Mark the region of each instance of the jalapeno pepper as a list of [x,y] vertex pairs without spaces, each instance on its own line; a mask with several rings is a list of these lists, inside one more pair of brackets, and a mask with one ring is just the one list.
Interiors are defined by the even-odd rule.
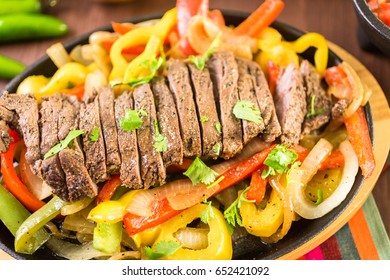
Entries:
[[10,58],[0,55],[0,78],[3,79],[11,79],[19,74],[25,69],[25,65],[24,65],[20,62]]
[[49,15],[28,13],[18,13],[12,14],[0,15],[0,42],[8,42],[22,40],[29,40],[42,38],[46,38],[57,37],[65,35],[68,31],[68,27],[66,23],[55,17]]
[[1,0],[0,3],[0,15],[4,14],[19,13],[37,13],[41,12],[41,5],[40,1],[36,0],[17,0],[19,1],[11,0]]

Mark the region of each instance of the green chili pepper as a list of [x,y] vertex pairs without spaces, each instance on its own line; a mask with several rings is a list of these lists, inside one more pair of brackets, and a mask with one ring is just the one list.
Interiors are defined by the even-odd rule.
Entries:
[[[31,215],[29,211],[9,192],[0,184],[0,219],[11,233],[15,236],[19,228],[25,220],[29,218]],[[30,254],[34,253],[36,250],[50,238],[50,235],[42,228],[31,234],[31,238],[29,240],[25,240],[25,242],[19,252]]]
[[0,55],[0,78],[3,79],[11,79],[19,74],[25,69],[25,65],[13,59]]
[[17,13],[40,13],[41,11],[41,5],[40,1],[36,0],[1,0],[0,3],[0,15],[6,14]]
[[122,238],[122,222],[120,222],[109,224],[111,223],[97,223],[94,230],[93,239],[93,247],[98,250],[102,252],[111,254],[120,251],[121,242]]
[[17,13],[15,14],[0,15],[0,42],[8,42],[22,40],[29,40],[42,38],[46,38],[57,37],[65,35],[68,31],[68,27],[66,23],[55,17],[49,15],[39,14],[35,14]]
[[60,212],[62,207],[68,203],[55,196],[50,200],[50,201],[26,219],[18,229],[15,235],[15,252],[24,252],[29,251],[30,248],[26,246],[35,235],[35,233],[39,232],[40,230],[44,230],[43,227],[45,224],[57,216]]

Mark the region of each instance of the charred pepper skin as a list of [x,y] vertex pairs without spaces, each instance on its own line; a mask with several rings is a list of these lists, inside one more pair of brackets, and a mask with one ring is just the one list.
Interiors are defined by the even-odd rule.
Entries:
[[50,38],[63,36],[67,33],[69,29],[67,24],[61,20],[55,17],[49,15],[39,14],[29,13],[31,14],[23,13],[0,15],[0,42],[9,42],[27,40],[31,40],[43,38]]
[[3,79],[8,80],[13,78],[19,74],[25,69],[25,65],[18,61],[2,55],[0,55],[0,79]]
[[6,14],[17,13],[40,13],[42,9],[42,7],[40,1],[36,0],[17,0],[19,1],[11,0],[0,0],[0,15]]

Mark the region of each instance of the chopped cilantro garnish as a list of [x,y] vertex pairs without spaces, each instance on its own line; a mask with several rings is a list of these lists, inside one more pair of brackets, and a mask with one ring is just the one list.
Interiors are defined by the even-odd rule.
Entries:
[[323,191],[322,189],[318,189],[317,192],[317,201],[314,203],[317,205],[321,204],[323,201]]
[[193,185],[197,185],[201,182],[205,184],[210,184],[215,181],[216,177],[218,174],[204,163],[200,158],[196,157],[196,158],[189,167],[186,172],[182,173],[185,175],[190,179]]
[[221,35],[218,35],[212,42],[209,47],[206,51],[202,56],[197,56],[191,55],[187,58],[200,70],[203,70],[206,64],[206,62],[209,58],[215,51],[217,49],[221,42]]
[[262,175],[263,178],[274,175],[277,173],[281,174],[286,172],[291,164],[293,164],[298,157],[297,153],[295,151],[287,149],[285,145],[277,145],[269,154],[264,162],[264,165],[268,166],[268,169],[264,169]]
[[209,121],[208,117],[206,116],[201,116],[200,119],[201,122],[205,122]]
[[235,118],[247,120],[253,122],[257,124],[260,124],[262,119],[260,113],[260,111],[256,108],[254,103],[250,101],[244,100],[238,100],[233,109],[233,114],[237,117]]
[[99,127],[95,127],[91,132],[89,137],[90,139],[90,141],[94,142],[98,141],[99,135],[99,131],[100,131]]
[[82,130],[78,130],[74,129],[69,132],[69,133],[66,137],[66,138],[61,141],[56,145],[51,148],[44,156],[44,159],[50,158],[51,157],[58,153],[62,150],[66,148],[70,143],[73,140],[84,133],[84,131]]
[[221,147],[220,143],[216,143],[213,147],[213,152],[217,155],[219,156],[221,152]]
[[224,212],[224,216],[228,224],[229,224],[234,227],[236,226],[236,222],[239,226],[242,226],[242,220],[241,216],[239,212],[239,207],[240,209],[242,201],[249,202],[256,202],[253,200],[248,200],[246,197],[246,193],[248,192],[249,188],[248,186],[246,189],[242,191],[240,195],[237,198]]
[[206,201],[203,203],[207,204],[207,208],[203,211],[202,211],[200,215],[200,219],[203,223],[208,224],[211,218],[212,220],[215,216],[215,214],[211,204],[213,202],[209,201]]
[[220,122],[217,122],[215,126],[216,129],[219,134],[223,133],[222,132],[222,126]]
[[314,95],[312,95],[311,98],[310,106],[311,110],[306,114],[306,118],[310,118],[309,117],[318,115],[323,113],[324,111],[323,107],[322,109],[321,107],[320,109],[316,111],[315,108],[315,100],[316,96]]
[[156,118],[154,122],[155,132],[155,136],[154,143],[153,145],[157,152],[163,152],[167,151],[168,147],[168,140],[166,136],[160,133],[157,120]]
[[144,110],[143,106],[138,112],[140,116],[148,116],[148,113]]
[[177,243],[176,242],[172,240],[168,241],[161,240],[161,241],[155,244],[152,248],[148,246],[144,246],[144,251],[148,259],[154,260],[162,257],[174,254],[178,249],[182,247],[182,245]]
[[120,127],[125,131],[131,131],[139,128],[142,124],[142,120],[140,117],[139,113],[135,110],[127,110],[125,111],[125,115],[120,121]]

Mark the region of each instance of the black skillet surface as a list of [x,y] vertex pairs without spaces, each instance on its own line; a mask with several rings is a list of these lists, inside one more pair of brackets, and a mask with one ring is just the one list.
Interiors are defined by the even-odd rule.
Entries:
[[[234,246],[234,259],[276,259],[295,250],[310,240],[321,234],[321,232],[332,224],[348,206],[358,191],[363,181],[363,177],[359,169],[353,188],[342,203],[325,216],[315,220],[301,220],[293,223],[292,227],[289,232],[282,240],[275,244],[267,245],[261,243],[260,239],[252,236],[238,241]],[[13,236],[9,232],[4,225],[0,221],[0,248],[16,259],[41,260],[60,259],[53,254],[50,250],[44,247],[40,249],[32,255],[21,254],[14,252]],[[45,55],[29,67],[22,73],[10,82],[5,89],[10,92],[15,92],[19,84],[27,77],[31,75],[39,75],[52,76],[56,70],[55,66],[49,58]],[[284,37],[288,41],[294,40],[304,34],[304,32],[281,22],[275,22],[273,25]],[[225,19],[228,24],[237,25],[246,18],[249,14],[232,11],[224,11]],[[89,35],[94,31],[92,31],[66,44],[65,47],[69,51],[77,45],[82,44],[87,44]],[[369,105],[365,107],[368,124],[370,131],[372,141],[373,139],[373,124],[372,117]],[[330,50],[329,55],[328,67],[339,64],[342,60]],[[135,23],[162,17],[160,15],[146,17],[134,18],[127,20]],[[301,56],[313,62],[314,49],[310,49]],[[95,30],[112,30],[110,24]]]

